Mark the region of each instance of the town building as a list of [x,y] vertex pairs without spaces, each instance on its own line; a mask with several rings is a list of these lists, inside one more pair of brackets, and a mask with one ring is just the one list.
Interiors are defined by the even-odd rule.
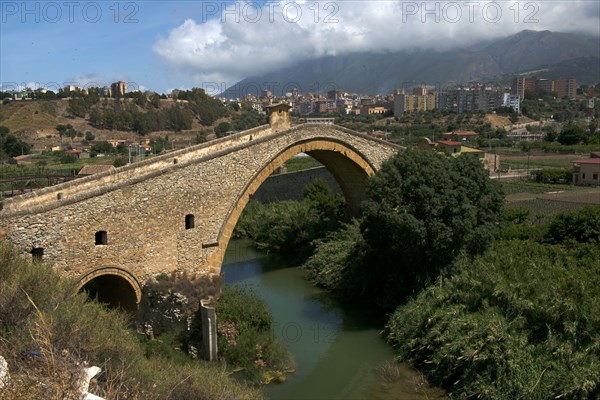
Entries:
[[366,117],[372,115],[379,115],[383,114],[389,110],[384,107],[380,107],[362,106],[360,110],[360,115],[364,117]]
[[503,96],[503,106],[512,108],[515,112],[520,113],[520,99],[521,99],[518,95],[514,95],[509,93],[504,93]]
[[504,94],[503,90],[480,86],[469,88],[460,88],[439,92],[438,97],[437,104],[439,108],[455,112],[455,113],[489,112],[499,107],[503,104]]
[[400,94],[395,95],[394,100],[394,116],[399,117],[404,113],[408,113],[432,110],[436,108],[436,98],[435,94],[428,94],[426,93],[427,89],[423,86],[421,90],[417,90],[417,92],[426,94],[413,94],[412,95]]
[[511,88],[511,94],[516,95],[523,99],[525,98],[525,92],[535,93],[537,89],[536,86],[536,79],[529,77],[516,77],[512,79]]
[[122,81],[121,81],[116,82],[111,84],[111,89],[110,93],[111,97],[120,97],[124,96],[127,92],[127,83],[126,83]]
[[595,157],[592,153],[590,158],[581,159],[572,161],[573,165],[573,185],[585,185],[600,186],[600,157]]
[[578,85],[575,79],[558,79],[554,81],[554,90],[559,97],[566,97],[570,99],[575,99],[577,91]]
[[67,85],[62,88],[59,89],[59,93],[72,93],[70,92],[79,93],[83,93],[87,94],[88,92],[87,90],[79,86],[73,85]]
[[486,170],[490,173],[498,171],[500,167],[500,158],[497,154],[487,153],[485,151],[464,145],[463,143],[452,140],[440,140],[436,142],[424,137],[417,142],[417,147],[424,150],[440,151],[448,156],[453,157],[464,156],[478,158]]
[[578,84],[576,80],[572,78],[550,79],[540,79],[533,77],[516,77],[512,79],[511,90],[511,94],[516,95],[523,99],[525,98],[525,92],[528,92],[537,95],[541,92],[554,93],[559,97],[566,97],[570,99],[575,99],[577,94]]

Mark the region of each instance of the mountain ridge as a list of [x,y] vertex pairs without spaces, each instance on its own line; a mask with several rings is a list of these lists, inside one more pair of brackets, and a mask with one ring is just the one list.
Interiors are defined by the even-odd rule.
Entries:
[[426,50],[409,50],[381,52],[360,52],[334,56],[327,56],[301,62],[295,65],[244,79],[227,89],[222,95],[229,98],[242,97],[247,93],[257,94],[258,88],[271,90],[275,95],[281,95],[296,87],[302,92],[325,92],[334,88],[359,93],[385,94],[396,88],[421,84],[444,86],[450,84],[462,84],[477,80],[496,79],[505,80],[508,75],[540,69],[544,70],[538,76],[545,78],[557,78],[556,73],[567,74],[562,77],[573,77],[581,83],[600,83],[600,38],[572,33],[524,30],[516,34],[492,41],[483,42],[467,47],[444,51]]

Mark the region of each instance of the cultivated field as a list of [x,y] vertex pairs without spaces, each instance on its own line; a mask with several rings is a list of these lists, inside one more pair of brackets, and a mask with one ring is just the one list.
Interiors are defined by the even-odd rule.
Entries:
[[562,212],[577,211],[587,206],[596,206],[600,207],[600,188],[586,187],[567,185],[560,185],[542,184],[519,180],[501,183],[507,196],[506,200],[508,208],[521,208],[529,210],[530,216],[539,222],[543,222],[546,218]]

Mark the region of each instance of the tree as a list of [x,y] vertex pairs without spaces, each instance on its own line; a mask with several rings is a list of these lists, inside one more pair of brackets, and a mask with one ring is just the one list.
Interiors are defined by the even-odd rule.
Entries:
[[589,206],[578,212],[567,212],[559,214],[554,218],[549,227],[545,239],[548,242],[554,244],[568,242],[591,243],[600,244],[600,208]]
[[592,119],[594,120],[590,121],[588,128],[589,128],[590,135],[592,135],[593,136],[598,128],[598,123],[597,119]]
[[221,122],[215,129],[215,133],[218,138],[225,136],[227,132],[231,130],[231,124],[227,122]]
[[119,157],[115,159],[113,163],[113,166],[118,168],[119,167],[123,166],[127,164],[126,159],[123,157]]
[[4,137],[5,136],[10,133],[10,129],[9,128],[4,126],[0,126],[0,138]]
[[[360,239],[356,240],[353,248],[348,247],[348,238],[356,235],[337,235],[347,242],[341,247],[348,256],[341,259],[322,250],[322,246],[337,248],[331,241],[324,241],[317,247],[317,252],[311,261],[314,266],[322,264],[315,257],[327,257],[343,264],[327,268],[330,273],[341,273],[336,277],[323,277],[328,281],[337,283],[338,293],[374,303],[385,312],[390,311],[406,298],[437,278],[439,274],[450,268],[454,259],[463,252],[471,255],[481,253],[497,234],[503,203],[503,196],[496,182],[491,181],[478,159],[466,156],[451,158],[435,152],[408,150],[385,162],[380,170],[368,180],[366,198],[362,205],[363,215],[360,224]],[[309,266],[309,274],[320,274]]]
[[9,133],[4,136],[0,142],[3,151],[8,157],[13,157],[29,153],[31,146],[25,142],[22,141],[13,135]]
[[63,164],[71,164],[76,162],[78,160],[77,159],[74,155],[63,151],[64,152],[60,152],[59,158],[60,156],[60,162]]
[[105,141],[95,143],[90,150],[92,154],[110,154],[114,152],[115,151],[112,145],[109,143]]
[[583,141],[584,143],[587,139],[587,136],[583,128],[575,125],[569,125],[564,128],[558,136],[557,141],[564,145],[571,145],[578,144]]
[[63,137],[66,136],[72,139],[77,136],[77,132],[71,124],[64,125],[62,124],[58,124],[55,129],[57,129],[62,140]]

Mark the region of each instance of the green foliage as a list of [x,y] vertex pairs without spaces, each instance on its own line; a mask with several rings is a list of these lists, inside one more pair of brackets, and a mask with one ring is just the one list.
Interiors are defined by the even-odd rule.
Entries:
[[93,154],[110,154],[115,152],[115,148],[109,143],[105,141],[100,141],[91,146],[90,152]]
[[545,238],[547,242],[555,244],[576,242],[581,243],[600,243],[600,207],[596,206],[589,206],[578,212],[570,212],[557,215],[550,224]]
[[431,383],[448,389],[452,397],[491,399],[597,398],[600,393],[600,376],[597,371],[600,360],[600,314],[596,312],[600,303],[599,281],[600,271],[600,251],[590,244],[569,249],[527,242],[503,242],[495,245],[484,255],[473,260],[467,257],[459,258],[454,276],[440,279],[394,313],[387,326],[388,339],[398,350],[401,359],[410,361],[425,371]]
[[344,201],[342,197],[333,193],[329,186],[323,180],[317,179],[305,187],[305,197],[303,201],[282,201],[268,204],[252,201],[248,204],[236,226],[235,236],[240,237],[247,237],[253,240],[254,245],[257,249],[268,252],[275,252],[309,254],[313,248],[312,242],[316,239],[324,237],[327,232],[338,228],[345,209]]
[[2,138],[11,132],[9,128],[4,126],[0,126],[0,138]]
[[549,153],[570,153],[568,154],[577,153],[588,153],[591,151],[595,151],[599,148],[597,144],[583,144],[563,145],[557,142],[550,143],[546,141],[538,141],[536,142],[528,142],[529,149],[533,151],[537,150]]
[[60,161],[60,163],[65,164],[71,164],[76,162],[78,160],[77,159],[73,154],[66,152],[62,151],[64,152],[56,152],[59,153]]
[[55,127],[58,131],[61,138],[61,139],[65,136],[70,138],[72,139],[76,137],[78,133],[71,124],[63,125],[64,124],[60,124]]
[[315,253],[302,265],[306,272],[306,277],[318,286],[324,288],[345,299],[350,299],[356,295],[356,288],[361,286],[361,264],[364,259],[364,242],[360,230],[359,220],[354,220],[350,223],[343,225],[341,229],[331,232],[323,239],[317,240]]
[[155,154],[159,154],[166,150],[170,144],[169,141],[169,137],[167,136],[164,137],[160,136],[161,137],[156,137],[151,139],[150,144],[152,148],[152,152]]
[[117,168],[123,166],[127,164],[127,162],[126,158],[122,157],[117,157],[113,162],[113,166]]
[[540,170],[532,171],[531,174],[534,178],[536,182],[541,183],[551,183],[555,184],[560,183],[570,183],[572,179],[572,171],[560,168],[546,168]]
[[[97,128],[112,130],[134,131],[139,134],[144,135],[156,130],[171,130],[175,131],[188,130],[192,128],[193,118],[193,111],[184,105],[175,104],[168,108],[160,109],[159,97],[154,96],[148,105],[144,102],[142,107],[149,108],[140,110],[134,103],[127,103],[123,104],[119,101],[115,101],[102,107],[94,107],[89,110],[89,119],[91,124]],[[136,100],[136,105],[142,102]],[[155,98],[159,103],[154,102]]]
[[385,309],[392,309],[406,296],[436,279],[439,273],[450,266],[454,258],[463,250],[471,254],[481,253],[497,234],[497,227],[504,198],[498,185],[490,180],[478,160],[468,157],[449,158],[434,152],[406,151],[387,161],[378,173],[369,180],[367,188],[367,199],[363,204],[363,217],[361,229],[368,250],[364,261],[362,286],[356,288],[358,294],[367,298],[376,299],[376,303]]
[[511,240],[515,239],[522,240],[527,240],[542,241],[547,229],[547,227],[543,225],[538,225],[531,223],[530,211],[522,208],[509,208],[504,210],[501,238],[507,240]]
[[253,201],[249,203],[236,227],[236,235],[251,238],[257,249],[268,252],[306,252],[309,244],[313,237],[312,233],[313,229],[318,223],[318,214],[307,202],[285,201],[267,204]]
[[29,154],[31,146],[27,143],[19,139],[12,134],[7,132],[0,140],[0,150],[9,157],[13,157],[25,154]]
[[99,101],[99,96],[97,91],[90,90],[89,95],[81,95],[73,97],[69,100],[68,105],[67,111],[74,115],[78,117],[85,118],[91,107]]
[[227,132],[231,130],[231,124],[227,122],[222,122],[215,128],[215,132],[216,136],[220,138],[225,136]]
[[219,118],[227,116],[227,108],[217,99],[215,99],[207,95],[203,89],[198,88],[194,88],[190,91],[180,91],[177,96],[177,100],[188,100],[188,105],[187,106],[196,117],[198,117],[202,125],[206,126],[210,126]]
[[241,131],[253,128],[268,123],[266,115],[259,114],[257,111],[251,110],[245,110],[238,114],[234,115],[232,119],[231,129],[235,131]]
[[277,340],[272,330],[272,318],[263,300],[249,288],[236,286],[231,287],[225,286],[216,307],[219,318],[218,323],[218,344],[221,355],[230,365],[243,368],[243,374],[245,378],[254,383],[264,382],[268,375],[282,375],[291,370],[292,363],[286,350]]
[[315,159],[311,157],[293,157],[285,162],[285,167],[288,172],[294,172],[317,167],[322,167],[323,165]]
[[588,137],[584,129],[578,126],[574,125],[569,125],[563,129],[557,138],[558,142],[564,145],[572,145],[582,143],[586,143]]
[[217,307],[217,312],[220,320],[235,323],[239,330],[243,331],[246,330],[269,331],[272,326],[272,318],[263,300],[250,288],[246,287],[228,286],[224,286]]

